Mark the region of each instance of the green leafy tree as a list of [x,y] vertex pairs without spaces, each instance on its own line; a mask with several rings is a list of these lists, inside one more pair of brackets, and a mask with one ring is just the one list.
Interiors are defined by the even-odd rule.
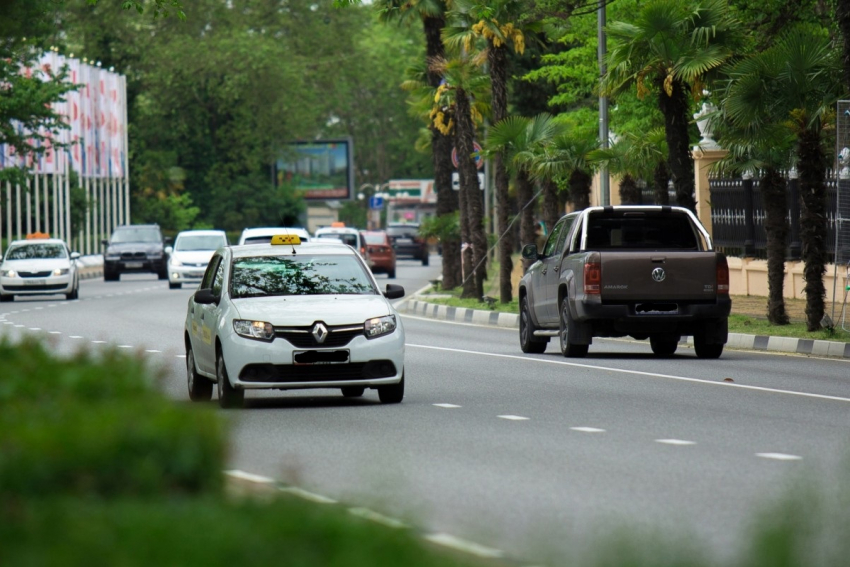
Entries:
[[669,150],[668,165],[675,185],[678,205],[695,210],[693,164],[690,154],[690,135],[689,128],[693,96],[699,97],[711,78],[711,73],[732,57],[741,42],[740,24],[730,15],[726,0],[652,0],[640,8],[631,21],[615,21],[608,25],[608,32],[611,44],[608,56],[608,70],[603,83],[604,92],[615,94],[635,85],[639,97],[655,93],[665,121],[665,131]]

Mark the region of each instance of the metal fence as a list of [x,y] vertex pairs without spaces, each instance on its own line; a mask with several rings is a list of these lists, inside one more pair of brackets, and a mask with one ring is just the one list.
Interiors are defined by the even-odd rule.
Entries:
[[[738,178],[710,178],[711,221],[714,244],[717,249],[731,256],[751,256],[759,258],[766,258],[766,249],[765,216],[759,179],[752,179],[752,213],[748,213],[746,180]],[[796,179],[788,179],[786,219],[790,226],[787,258],[793,260],[800,259],[799,220],[800,205]],[[835,254],[838,180],[830,171],[830,176],[827,180],[827,253],[829,262],[834,262]],[[747,225],[751,218],[752,225]]]

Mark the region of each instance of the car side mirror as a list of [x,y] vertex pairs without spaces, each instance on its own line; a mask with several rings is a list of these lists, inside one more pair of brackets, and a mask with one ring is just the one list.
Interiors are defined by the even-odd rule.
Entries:
[[173,251],[173,247],[171,246],[167,246],[163,249],[165,253],[170,255]]
[[214,304],[218,302],[217,297],[213,293],[212,289],[208,288],[204,288],[196,291],[193,297],[193,301],[197,304],[207,305],[210,304]]
[[386,284],[386,291],[382,294],[388,299],[395,299],[402,298],[405,293],[403,286],[395,284]]
[[173,242],[173,238],[171,237],[164,237],[163,242],[166,244],[170,244]]
[[102,245],[107,246],[109,245],[109,240],[107,239],[102,239],[101,242]]
[[521,255],[522,255],[522,258],[535,261],[539,259],[539,255],[536,244],[528,244],[523,247]]
[[71,260],[76,260],[80,258],[81,256],[79,252],[71,252],[70,257]]

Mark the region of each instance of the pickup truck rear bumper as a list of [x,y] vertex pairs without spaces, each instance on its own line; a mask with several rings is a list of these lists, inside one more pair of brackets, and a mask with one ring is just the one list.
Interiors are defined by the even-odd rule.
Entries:
[[664,334],[687,336],[702,334],[710,335],[708,342],[726,342],[726,322],[731,310],[731,299],[727,296],[718,296],[715,303],[677,303],[675,313],[650,312],[638,313],[637,305],[645,306],[647,302],[610,303],[588,301],[575,303],[574,320],[578,323],[587,323],[592,325],[592,336],[610,336]]

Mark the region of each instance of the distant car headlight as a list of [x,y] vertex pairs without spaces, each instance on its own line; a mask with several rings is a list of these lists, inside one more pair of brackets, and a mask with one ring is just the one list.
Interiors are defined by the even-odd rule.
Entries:
[[370,339],[382,336],[393,332],[396,328],[396,319],[394,315],[390,315],[386,316],[373,318],[366,321],[364,326],[365,332],[365,336]]
[[171,258],[170,261],[171,265],[175,267],[179,267],[183,265],[183,263],[177,259],[173,258]]
[[53,276],[59,276],[66,275],[70,272],[68,268],[58,268],[53,271]]
[[240,336],[247,338],[266,341],[271,341],[275,334],[273,326],[267,322],[235,319],[233,322],[234,331]]
[[14,278],[19,276],[15,270],[3,270],[0,274],[4,277]]

